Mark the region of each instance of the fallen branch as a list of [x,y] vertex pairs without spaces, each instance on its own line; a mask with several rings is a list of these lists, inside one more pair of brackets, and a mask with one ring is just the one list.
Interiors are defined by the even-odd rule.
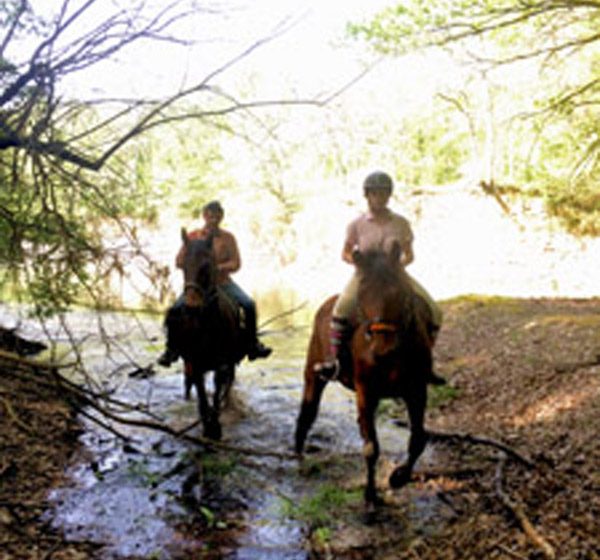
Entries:
[[[225,450],[247,455],[267,457],[273,457],[283,459],[292,459],[297,457],[296,454],[288,453],[283,453],[231,445],[202,436],[192,436],[186,433],[188,431],[198,423],[196,422],[186,428],[177,430],[167,425],[162,423],[145,420],[126,418],[113,413],[100,405],[83,391],[76,386],[70,384],[64,386],[71,394],[76,401],[76,407],[87,406],[100,413],[105,418],[121,424],[145,428],[165,433],[176,438],[191,442],[192,443]],[[87,417],[92,421],[98,423],[101,427],[106,428],[106,424],[88,413]],[[126,440],[130,439],[111,429],[112,432]],[[62,377],[57,372],[53,372],[59,381]]]
[[[2,370],[4,375],[13,375],[16,373],[19,377],[30,379],[34,384],[43,386],[49,388],[58,389],[72,393],[80,397],[83,395],[95,402],[100,400],[129,412],[138,412],[160,421],[160,418],[145,407],[141,405],[132,405],[126,402],[114,398],[107,392],[98,392],[71,381],[58,372],[57,366],[52,363],[37,362],[32,360],[24,359],[10,353],[5,357],[8,357],[11,364],[11,371]],[[0,360],[6,356],[0,349]]]
[[584,368],[593,367],[600,364],[600,353],[595,358],[578,362],[576,362],[557,364],[555,367],[555,371],[558,373],[571,373]]
[[[489,446],[493,447],[500,450],[530,468],[534,468],[536,463],[502,442],[487,437],[477,436],[466,433],[440,432],[428,430],[429,440],[433,442],[450,442],[457,441]],[[394,425],[409,429],[409,424],[402,420],[394,420]]]
[[503,545],[497,544],[496,547],[499,550],[512,557],[512,558],[516,558],[518,560],[527,560],[527,558],[515,552]]
[[502,475],[506,457],[504,454],[498,463],[494,480],[496,493],[504,505],[513,515],[517,520],[526,535],[535,546],[540,549],[544,556],[550,560],[554,560],[556,556],[554,550],[550,544],[540,535],[526,515],[522,506],[517,500],[514,500],[504,491],[502,483]]
[[295,307],[277,314],[274,316],[269,318],[263,322],[258,326],[258,330],[260,334],[265,334],[264,327],[269,324],[274,322],[279,319],[289,316],[298,311],[306,306],[308,302],[304,301]]
[[[117,423],[149,429],[167,434],[175,438],[187,441],[191,443],[251,456],[272,457],[284,460],[296,459],[298,455],[291,453],[284,453],[232,445],[201,436],[193,436],[186,433],[198,424],[198,420],[184,429],[175,429],[163,423],[140,419],[126,418],[112,412],[99,404],[102,399],[114,405],[114,400],[81,387],[67,379],[58,372],[53,364],[45,364],[21,358],[15,355],[8,353],[7,357],[11,362],[29,368],[29,374],[36,383],[51,386],[62,391],[64,397],[78,412],[82,412],[82,407],[88,407],[96,411],[104,418]],[[125,441],[131,440],[92,414],[84,413],[87,418]],[[137,407],[128,407],[128,411],[136,411],[149,415],[149,413],[141,410]],[[35,377],[33,371],[37,372]]]
[[64,363],[54,363],[35,360],[20,356],[15,353],[0,349],[0,359],[6,360],[15,364],[32,368],[55,369],[64,369],[71,368],[77,365],[75,362]]

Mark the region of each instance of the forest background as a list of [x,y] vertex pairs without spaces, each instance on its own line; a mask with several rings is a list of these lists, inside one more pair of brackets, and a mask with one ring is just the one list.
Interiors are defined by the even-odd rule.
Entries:
[[397,182],[392,206],[412,220],[417,258],[410,270],[438,299],[469,292],[517,295],[597,295],[594,264],[599,258],[600,207],[597,123],[599,8],[594,2],[483,2],[456,0],[425,7],[421,2],[334,3],[219,3],[188,0],[117,2],[95,1],[31,2],[11,0],[1,3],[0,83],[0,279],[5,299],[32,304],[33,313],[44,318],[83,304],[99,308],[164,309],[179,289],[181,280],[173,265],[182,227],[197,227],[202,203],[218,197],[227,209],[224,226],[237,234],[244,266],[235,279],[262,301],[277,299],[279,309],[290,309],[306,301],[312,304],[340,289],[351,270],[339,258],[346,223],[364,208],[361,181],[374,168],[387,170]]

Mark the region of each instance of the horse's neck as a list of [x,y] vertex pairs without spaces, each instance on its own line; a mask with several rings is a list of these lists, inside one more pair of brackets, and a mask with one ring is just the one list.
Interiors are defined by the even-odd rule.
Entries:
[[370,284],[367,278],[363,287],[364,291],[380,301],[382,317],[392,318],[407,326],[414,317],[415,311],[415,293],[409,278],[402,269],[399,274],[389,275],[386,280],[382,280],[381,276],[374,278]]

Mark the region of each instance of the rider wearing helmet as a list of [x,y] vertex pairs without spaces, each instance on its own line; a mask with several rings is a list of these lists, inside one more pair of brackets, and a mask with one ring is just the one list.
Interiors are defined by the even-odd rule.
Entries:
[[[389,251],[396,241],[401,247],[401,264],[404,268],[414,260],[413,244],[413,234],[409,221],[404,217],[387,208],[394,187],[392,178],[384,171],[375,171],[367,176],[363,183],[363,190],[368,206],[368,211],[360,215],[348,225],[341,259],[353,265],[353,252],[357,249],[363,252],[375,249]],[[346,344],[351,337],[353,330],[353,320],[357,303],[358,279],[355,273],[338,298],[333,309],[330,334],[330,356],[328,360],[316,366],[322,375],[328,378],[335,378],[340,370],[338,358],[341,350],[346,350]],[[440,309],[424,288],[409,276],[415,292],[429,305],[431,313],[430,332],[434,339],[442,324],[442,313]],[[446,381],[432,373],[430,383],[441,384]]]

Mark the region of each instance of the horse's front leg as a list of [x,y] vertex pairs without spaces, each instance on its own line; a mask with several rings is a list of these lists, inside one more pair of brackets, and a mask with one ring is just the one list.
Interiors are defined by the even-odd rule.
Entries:
[[396,468],[389,477],[389,483],[392,488],[399,488],[410,482],[414,465],[424,449],[427,442],[427,434],[424,427],[424,414],[426,406],[427,396],[427,388],[425,383],[421,386],[415,387],[410,391],[405,399],[409,417],[410,425],[410,434],[408,450],[408,457],[405,463]]
[[184,396],[185,400],[190,400],[191,396],[191,391],[193,384],[193,368],[191,362],[184,361]]
[[233,383],[235,375],[235,366],[232,364],[226,364],[216,369],[214,374],[215,384],[215,388],[213,398],[213,406],[216,414],[218,414],[227,398]]
[[312,361],[309,361],[305,369],[305,373],[303,395],[299,413],[296,423],[295,438],[295,450],[299,455],[303,452],[305,441],[309,431],[317,416],[322,394],[327,382],[323,379],[314,371]]
[[356,393],[358,413],[358,421],[361,435],[363,439],[363,455],[365,459],[367,468],[367,483],[364,496],[366,504],[370,506],[377,505],[380,501],[377,495],[376,484],[376,466],[380,452],[379,443],[377,437],[375,421],[375,414],[378,404],[378,399],[368,387],[358,381],[356,383]]
[[214,439],[221,439],[221,428],[218,417],[215,413],[215,411],[209,404],[204,378],[204,374],[193,373],[193,379],[196,390],[198,402],[198,412],[203,425],[203,432],[205,436]]

